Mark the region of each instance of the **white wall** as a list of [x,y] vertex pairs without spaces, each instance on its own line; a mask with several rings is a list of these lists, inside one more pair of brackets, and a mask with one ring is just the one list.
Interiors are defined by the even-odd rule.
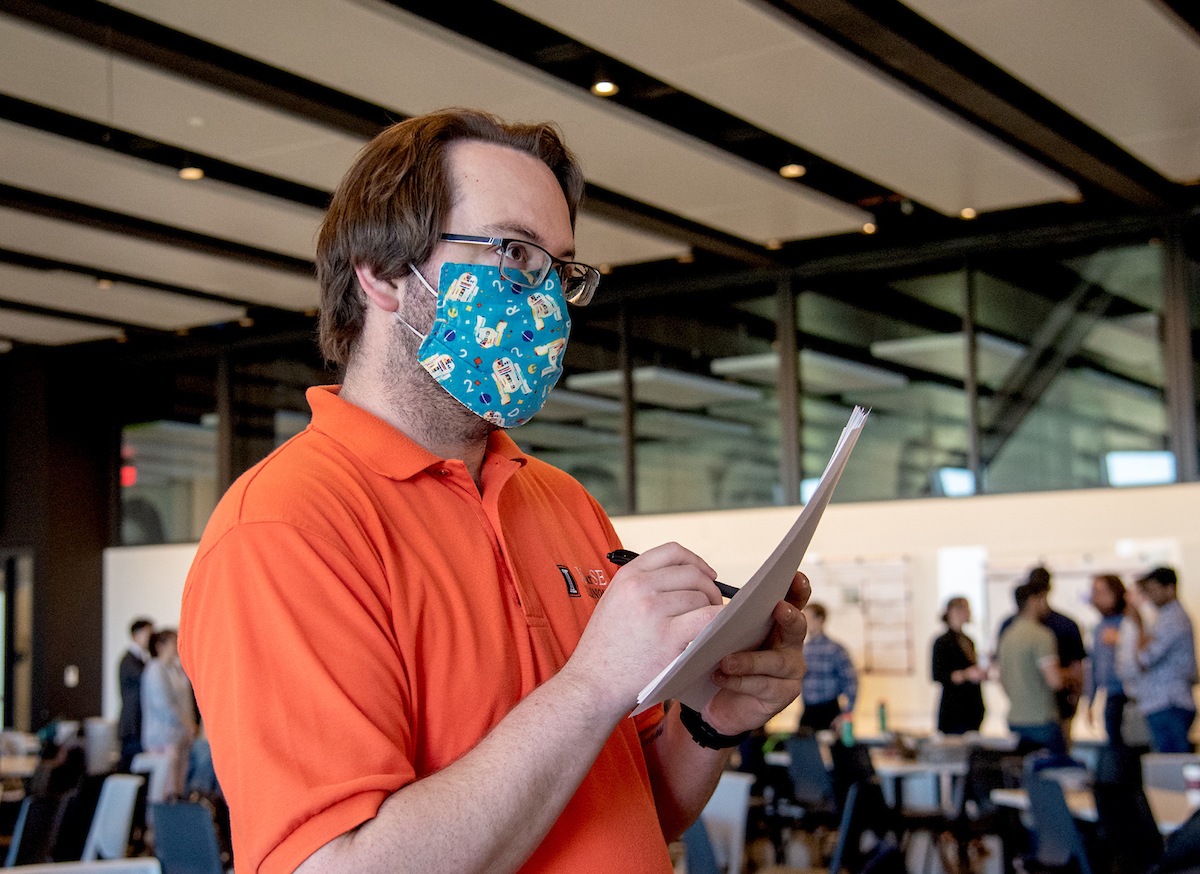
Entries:
[[[1181,579],[1180,598],[1193,617],[1200,621],[1200,483],[1147,488],[1090,490],[965,498],[844,504],[829,506],[808,554],[834,560],[907,557],[912,581],[916,669],[910,677],[863,677],[857,720],[865,731],[873,727],[876,702],[886,699],[893,727],[928,728],[933,724],[938,689],[929,678],[929,642],[942,631],[938,573],[940,548],[982,546],[999,564],[1025,568],[1043,560],[1054,571],[1056,557],[1091,556],[1099,562],[1122,551],[1119,541],[1169,542]],[[193,545],[110,548],[104,559],[104,714],[113,718],[120,712],[115,669],[126,642],[129,622],[137,615],[147,615],[157,623],[177,625],[184,578],[197,546]],[[613,520],[627,547],[639,551],[673,539],[703,555],[731,585],[745,582],[795,519],[798,508],[765,508],[750,510],[626,517]],[[1005,704],[995,689],[988,689],[989,724],[1001,724]],[[1052,598],[1055,606],[1089,623],[1078,603],[1063,603]],[[991,644],[976,634],[982,652]],[[831,615],[830,632],[836,636],[836,617]]]
[[117,674],[120,659],[128,643],[128,630],[132,620],[142,615],[153,621],[156,627],[178,627],[183,587],[187,572],[197,549],[197,544],[108,548],[103,556],[103,660],[102,716],[117,720],[120,710],[120,697]]

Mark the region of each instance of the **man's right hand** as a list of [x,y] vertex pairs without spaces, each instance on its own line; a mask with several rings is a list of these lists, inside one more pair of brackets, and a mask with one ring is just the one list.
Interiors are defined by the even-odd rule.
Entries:
[[617,571],[592,616],[568,664],[561,673],[595,686],[599,701],[606,703],[618,719],[635,706],[637,694],[675,658],[721,610],[722,597],[713,582],[717,574],[705,561],[675,542],[650,549]]

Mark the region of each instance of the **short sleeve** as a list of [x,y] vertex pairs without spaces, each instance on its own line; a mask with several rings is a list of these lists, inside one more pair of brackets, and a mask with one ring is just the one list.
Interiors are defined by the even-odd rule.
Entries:
[[236,816],[233,826],[250,858],[239,858],[239,871],[289,872],[328,841],[372,818],[388,795],[415,778],[411,749],[408,686],[390,621],[387,591],[380,568],[349,557],[344,546],[280,522],[258,522],[233,527],[196,560],[185,589],[180,638],[181,654],[208,726],[220,783]]

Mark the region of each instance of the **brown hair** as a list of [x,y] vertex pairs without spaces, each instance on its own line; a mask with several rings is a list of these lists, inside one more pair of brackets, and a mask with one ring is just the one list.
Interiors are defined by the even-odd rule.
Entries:
[[413,118],[388,128],[363,148],[335,191],[319,233],[315,266],[320,287],[320,347],[326,359],[343,366],[348,362],[364,322],[365,301],[355,275],[355,267],[364,266],[381,279],[392,280],[402,276],[410,263],[420,265],[429,259],[445,226],[455,194],[446,166],[446,147],[459,140],[475,140],[520,150],[543,161],[555,175],[567,200],[573,228],[585,181],[578,162],[552,124],[507,124],[491,114],[476,110],[449,109]]
[[1114,598],[1114,604],[1110,612],[1104,615],[1111,616],[1123,614],[1126,609],[1126,588],[1123,582],[1118,576],[1111,574],[1097,575],[1094,579],[1100,582],[1106,586]]
[[947,603],[942,616],[942,621],[949,625],[949,614],[951,610],[957,606],[964,606],[969,608],[969,600],[963,596],[951,597]]

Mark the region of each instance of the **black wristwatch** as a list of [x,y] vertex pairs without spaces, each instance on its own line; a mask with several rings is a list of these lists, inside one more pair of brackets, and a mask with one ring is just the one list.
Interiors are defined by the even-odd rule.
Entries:
[[704,720],[699,712],[685,705],[681,704],[680,720],[697,744],[703,747],[716,750],[739,746],[750,734],[750,730],[734,735],[727,735],[719,733],[708,724]]

